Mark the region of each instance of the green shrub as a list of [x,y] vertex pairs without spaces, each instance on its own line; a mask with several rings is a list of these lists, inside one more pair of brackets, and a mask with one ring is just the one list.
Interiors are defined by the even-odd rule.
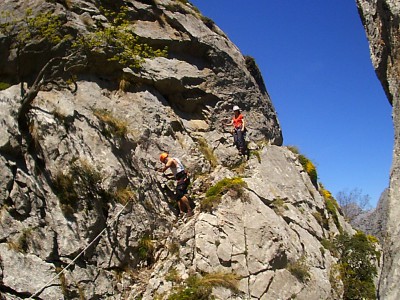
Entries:
[[344,298],[343,297],[343,292],[344,292],[343,288],[343,284],[341,278],[339,265],[337,264],[332,264],[329,273],[329,279],[332,289],[333,299],[346,299]]
[[238,197],[244,196],[243,195],[244,188],[248,186],[241,178],[237,177],[233,178],[226,178],[220,181],[213,186],[208,189],[206,193],[206,198],[201,201],[200,206],[201,210],[206,211],[212,211],[220,202],[222,197],[227,191],[232,190],[238,193]]
[[370,241],[366,235],[359,231],[355,235],[351,236],[346,233],[340,235],[335,239],[334,244],[338,254],[338,268],[340,273],[340,277],[344,286],[344,299],[376,299],[376,292],[374,284],[374,279],[377,274],[377,269],[374,262],[378,260],[379,253],[375,248],[374,243]]
[[45,41],[50,45],[55,45],[61,42],[61,41],[70,39],[71,35],[66,35],[59,30],[63,28],[63,24],[60,18],[52,12],[50,11],[33,15],[32,9],[27,9],[24,16],[20,18],[15,17],[11,12],[2,12],[0,16],[7,20],[0,25],[0,32],[8,36],[10,36],[15,28],[19,27],[18,33],[13,37],[13,41],[19,50],[21,50],[29,43],[36,39],[40,39]]
[[332,241],[328,239],[322,239],[320,242],[324,248],[332,252],[334,252],[334,246]]
[[178,272],[176,268],[171,268],[168,272],[166,276],[165,277],[166,280],[169,281],[176,283],[180,283],[182,280],[178,273]]
[[304,169],[310,178],[311,181],[316,188],[318,184],[318,177],[315,165],[306,157],[304,155],[300,154],[298,157],[299,160]]
[[[145,58],[163,57],[167,57],[167,48],[161,49],[156,49],[140,41],[138,36],[133,31],[128,8],[122,5],[117,12],[108,10],[101,7],[99,8],[109,22],[106,27],[102,22],[98,21],[96,26],[87,26],[88,33],[74,37],[64,32],[67,27],[63,24],[69,20],[63,19],[50,11],[33,15],[32,9],[28,9],[22,18],[17,17],[9,12],[1,12],[0,15],[3,21],[0,25],[0,33],[10,37],[12,42],[13,47],[17,48],[18,53],[25,51],[27,46],[35,40],[42,41],[46,48],[50,50],[53,46],[66,42],[71,46],[63,55],[68,56],[73,51],[85,55],[89,52],[101,53],[106,55],[109,61],[115,61],[123,66],[127,66],[133,68],[140,68],[141,65]],[[70,1],[66,1],[68,7]]]
[[330,198],[326,199],[325,198],[326,207],[330,215],[332,215],[332,216],[337,227],[339,228],[341,227],[339,221],[337,213],[336,202],[335,203],[334,199],[328,199]]
[[310,278],[310,274],[309,271],[310,267],[306,264],[306,257],[304,256],[303,255],[300,259],[293,263],[289,263],[287,267],[287,268],[291,274],[295,276],[298,280],[302,282],[306,282]]
[[295,146],[289,146],[286,148],[298,156],[298,159],[303,168],[306,172],[310,178],[311,181],[316,188],[318,188],[318,176],[317,171],[315,166],[307,157],[302,154],[300,154],[299,149]]
[[206,196],[209,197],[218,196],[222,196],[223,193],[230,189],[236,189],[240,190],[247,185],[246,184],[240,177],[235,177],[233,178],[227,178],[223,179],[215,184],[214,186],[210,187],[206,193]]
[[84,36],[79,37],[73,44],[73,48],[83,48],[91,52],[108,53],[108,60],[117,62],[123,66],[127,66],[131,68],[139,68],[146,58],[163,57],[167,57],[167,48],[162,49],[154,49],[148,45],[139,41],[139,37],[132,31],[131,24],[129,17],[129,8],[124,6],[120,7],[118,12],[116,12],[100,7],[100,11],[102,12],[109,22],[109,26],[104,26],[99,22],[97,25],[96,30]]
[[274,210],[276,214],[281,215],[283,212],[283,210],[287,210],[288,208],[288,207],[285,203],[284,199],[278,197],[273,200],[271,204],[272,209]]
[[255,156],[257,159],[258,163],[261,163],[261,159],[260,152],[256,150],[251,150],[250,152],[250,156]]
[[338,214],[338,210],[339,206],[336,201],[328,190],[326,190],[322,184],[320,184],[319,191],[319,192],[324,199],[326,207],[327,210],[330,216],[332,216],[334,222],[340,232],[342,231],[342,228],[340,224]]
[[150,236],[146,235],[145,235],[139,240],[138,247],[138,254],[140,259],[144,260],[148,260],[148,261],[153,259],[154,249],[155,251],[154,243]]
[[372,235],[367,235],[367,237],[368,241],[372,243],[373,244],[379,244],[379,242],[378,238]]

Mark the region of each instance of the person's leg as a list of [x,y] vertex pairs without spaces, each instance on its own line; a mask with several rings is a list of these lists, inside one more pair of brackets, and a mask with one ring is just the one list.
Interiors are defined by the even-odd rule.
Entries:
[[180,213],[181,214],[186,212],[187,213],[191,212],[191,208],[188,200],[186,196],[185,195],[187,188],[187,184],[186,186],[185,181],[181,181],[177,183],[176,190],[176,197],[178,201],[178,205]]
[[238,130],[237,133],[238,146],[239,148],[243,148],[244,147],[243,138],[243,132],[240,130]]
[[244,132],[240,130],[238,130],[237,133],[237,140],[238,138],[237,148],[239,152],[241,155],[245,155],[246,150],[245,147]]
[[183,207],[181,199],[180,199],[177,201],[179,210],[179,215],[184,214],[184,211],[182,205]]
[[180,201],[186,209],[188,217],[189,215],[190,217],[193,213],[191,208],[190,205],[188,198],[185,196],[183,196],[180,200]]
[[234,146],[238,147],[238,136],[236,128],[233,133],[234,142]]
[[187,190],[190,183],[190,179],[187,177],[179,182],[178,183],[176,189],[176,193],[179,205],[180,205],[180,211],[182,212],[186,212],[188,216],[189,216],[193,215],[189,200],[186,196]]
[[241,135],[241,142],[242,146],[241,151],[242,155],[247,155],[245,154],[249,151],[248,150],[246,142],[246,131],[243,131]]

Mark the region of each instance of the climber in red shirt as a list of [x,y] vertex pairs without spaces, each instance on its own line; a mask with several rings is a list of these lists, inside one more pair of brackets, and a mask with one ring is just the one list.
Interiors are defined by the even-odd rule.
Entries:
[[239,152],[241,155],[245,155],[246,153],[245,134],[246,130],[245,123],[243,116],[240,111],[240,108],[236,105],[233,107],[234,115],[231,121],[231,122],[223,124],[224,125],[233,126],[232,135],[233,133],[234,140],[234,144],[237,148]]

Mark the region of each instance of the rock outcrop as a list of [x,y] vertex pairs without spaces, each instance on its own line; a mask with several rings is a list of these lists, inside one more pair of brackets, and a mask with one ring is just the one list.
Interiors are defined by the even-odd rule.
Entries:
[[398,239],[400,232],[400,226],[398,221],[400,217],[400,114],[400,5],[398,1],[394,0],[357,0],[360,15],[366,31],[370,46],[371,59],[377,75],[393,108],[392,114],[394,126],[394,144],[393,159],[390,177],[389,196],[388,194],[387,201],[384,205],[387,209],[381,219],[386,220],[386,224],[384,232],[385,239],[384,248],[384,261],[379,290],[380,299],[400,299],[400,290],[398,283],[400,280],[400,242]]
[[363,231],[378,238],[382,244],[384,243],[386,234],[385,233],[387,226],[386,226],[388,211],[388,203],[389,189],[385,189],[383,193],[382,193],[378,202],[376,208],[365,212],[355,218],[351,223],[353,227]]
[[[17,118],[20,108],[21,88],[19,78],[24,78],[31,84],[37,73],[60,46],[48,52],[41,52],[43,41],[32,41],[28,48],[34,50],[31,59],[17,56],[8,35],[0,36],[0,79],[12,85],[0,92],[0,272],[0,294],[5,299],[155,299],[167,299],[194,275],[211,276],[221,283],[207,291],[220,299],[339,299],[343,294],[343,283],[337,273],[338,259],[327,244],[339,233],[353,234],[353,229],[345,221],[326,190],[322,191],[296,153],[282,146],[282,134],[276,114],[261,77],[253,61],[246,59],[216,25],[200,15],[194,7],[185,1],[160,0],[112,1],[116,6],[127,5],[134,31],[145,44],[157,48],[168,47],[168,56],[143,60],[140,70],[109,62],[100,52],[90,58],[90,64],[76,73],[77,90],[72,92],[56,84],[39,91],[26,114],[27,125]],[[107,22],[96,1],[27,1],[8,0],[0,2],[0,11],[21,17],[29,7],[33,13],[50,12],[64,20],[63,27],[70,34],[84,33],[98,20]],[[194,217],[177,221],[177,207],[168,190],[171,183],[157,172],[159,152],[167,150],[186,164],[192,176],[191,199],[196,205]],[[231,134],[222,128],[221,122],[230,118],[232,105],[240,105],[248,124],[249,158],[240,157],[232,144]],[[223,180],[239,182],[238,187],[227,188],[218,195],[220,203],[205,192]],[[232,275],[237,286],[221,282],[224,275]],[[26,59],[18,71],[18,59]]]

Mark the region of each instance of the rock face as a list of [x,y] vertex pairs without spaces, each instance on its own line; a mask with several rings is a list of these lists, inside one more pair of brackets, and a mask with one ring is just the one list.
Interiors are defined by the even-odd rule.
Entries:
[[[282,134],[274,109],[256,65],[244,57],[218,27],[200,15],[194,7],[184,1],[113,1],[128,8],[133,28],[142,41],[153,47],[168,46],[168,56],[144,60],[140,71],[110,63],[99,55],[91,58],[91,65],[77,73],[77,90],[74,94],[63,88],[47,88],[38,93],[27,115],[29,122],[26,129],[16,120],[21,98],[18,78],[24,77],[29,83],[52,54],[40,52],[41,43],[32,40],[33,58],[25,60],[23,70],[17,71],[17,57],[7,36],[0,36],[0,79],[15,85],[0,91],[0,268],[0,294],[5,299],[37,298],[43,299],[167,299],[183,281],[194,275],[234,274],[240,284],[234,289],[222,285],[211,289],[217,299],[337,299],[343,294],[343,284],[335,275],[337,259],[322,243],[340,232],[354,232],[335,207],[328,209],[324,198],[299,161],[298,155],[281,146]],[[27,1],[8,0],[0,2],[0,11],[21,15],[29,6],[35,14],[49,11],[65,20],[64,27],[72,33],[85,32],[87,26],[105,18],[95,1]],[[169,182],[157,173],[159,152],[166,151],[184,161],[193,179],[190,196],[196,205],[195,215],[185,222],[176,220],[177,207],[168,190]],[[239,157],[232,144],[232,136],[221,128],[221,121],[230,119],[232,105],[240,105],[247,121],[249,146],[252,150],[249,160]],[[228,189],[221,195],[221,203],[209,209],[203,208],[207,189],[224,179],[242,178],[241,189]]]
[[354,227],[378,238],[382,244],[384,243],[386,234],[385,234],[387,226],[388,206],[387,208],[388,203],[389,189],[385,189],[381,195],[376,208],[370,211],[368,211],[360,215],[351,223]]
[[389,191],[387,201],[384,205],[387,209],[387,215],[383,215],[381,219],[386,219],[384,253],[384,262],[379,290],[379,295],[381,299],[400,299],[400,290],[398,284],[400,277],[400,243],[398,239],[400,232],[400,226],[398,221],[400,217],[400,114],[400,22],[400,5],[399,1],[393,0],[377,0],[371,1],[361,0],[357,0],[359,11],[369,40],[371,57],[374,67],[389,100],[393,107],[394,141],[393,161],[391,171]]
[[[217,299],[286,299],[294,296],[298,299],[329,299],[337,297],[329,281],[330,272],[336,261],[329,251],[324,251],[320,241],[326,238],[328,233],[321,224],[320,214],[327,214],[323,198],[316,190],[291,151],[274,146],[270,146],[263,149],[260,154],[260,161],[252,159],[247,163],[244,180],[247,184],[246,192],[239,198],[235,192],[225,194],[220,205],[210,213],[202,212],[182,226],[177,227],[173,236],[180,247],[178,253],[172,253],[166,249],[161,256],[165,258],[156,263],[152,277],[144,295],[149,299],[169,283],[166,278],[172,267],[178,270],[181,277],[186,278],[192,272],[210,273],[215,272],[232,272],[240,276],[240,293],[234,296],[226,291],[216,291]],[[306,284],[298,280],[288,269],[288,264],[300,261],[306,260],[311,279]],[[238,175],[224,168],[217,168],[210,176],[211,181],[223,177],[233,177]],[[346,226],[345,230],[351,233],[351,229],[341,218],[339,223]],[[329,226],[332,232],[339,230],[332,222]]]

